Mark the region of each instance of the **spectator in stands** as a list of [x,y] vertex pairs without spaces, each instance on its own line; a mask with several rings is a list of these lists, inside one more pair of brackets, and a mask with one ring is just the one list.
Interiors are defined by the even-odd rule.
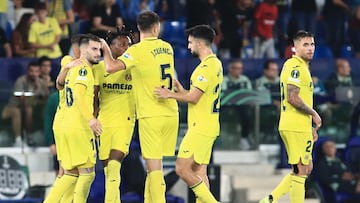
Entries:
[[335,66],[336,72],[332,73],[327,79],[325,82],[325,87],[329,95],[332,96],[336,93],[335,92],[336,87],[343,86],[351,86],[355,85],[355,81],[351,73],[351,68],[349,62],[345,59],[338,58],[340,59],[336,59],[336,63]]
[[311,33],[316,33],[316,27],[317,11],[316,0],[292,0],[292,14],[294,21],[295,19],[296,26],[296,30],[305,30],[310,32]]
[[174,19],[175,12],[174,11],[174,2],[171,0],[160,0],[157,4],[155,10],[155,11],[159,16],[161,20],[161,21],[172,20]]
[[128,2],[127,17],[128,22],[126,22],[126,25],[129,25],[131,31],[132,30],[133,30],[134,38],[134,43],[137,43],[139,40],[139,33],[137,28],[136,19],[139,13],[143,12],[144,11],[154,11],[155,9],[155,0],[132,0]]
[[278,16],[278,9],[275,3],[275,0],[265,0],[259,4],[255,12],[254,19],[255,17],[254,30],[254,39],[253,37],[254,45],[254,58],[276,58],[275,45],[275,40],[273,34],[273,30],[277,20]]
[[55,83],[54,77],[53,79],[50,74],[52,69],[52,60],[49,58],[45,56],[41,57],[40,57],[38,61],[40,68],[40,78],[44,80],[46,83],[50,93],[56,90]]
[[223,37],[220,25],[219,13],[217,7],[215,3],[215,0],[201,0],[195,1],[191,0],[187,0],[186,3],[186,27],[187,29],[197,25],[205,24],[210,25],[213,27],[216,33],[216,37],[215,37],[213,45],[218,46]]
[[[22,120],[24,120],[24,124],[25,130],[28,136],[32,131],[33,108],[37,105],[45,102],[47,97],[49,93],[46,84],[40,77],[40,68],[37,62],[30,62],[27,69],[27,74],[21,76],[16,80],[13,91],[15,93],[10,97],[9,102],[4,108],[2,112],[2,119],[10,118],[12,121],[12,126],[15,136],[15,141],[14,146],[18,147],[22,145],[21,134],[22,124]],[[28,137],[28,143],[30,146],[34,144],[32,139]]]
[[37,50],[36,57],[47,56],[53,59],[61,57],[62,53],[60,49],[59,44],[61,37],[61,29],[58,22],[55,18],[49,17],[47,11],[46,4],[40,1],[35,7],[35,13],[37,17],[37,21],[31,24],[30,29],[29,36],[28,40],[32,47]]
[[[226,92],[227,91],[232,91],[241,89],[252,90],[252,85],[250,80],[247,76],[243,75],[243,63],[239,60],[232,60],[228,66],[228,74],[224,76],[222,87],[222,91]],[[250,109],[248,105],[241,105],[235,107],[238,112],[239,117],[241,125],[241,136],[239,146],[242,150],[248,150],[251,148],[249,140],[249,131],[251,122],[249,118],[251,113]]]
[[355,55],[356,58],[360,58],[360,6],[357,6],[355,10],[355,11],[351,17],[349,25],[349,38],[354,51]]
[[33,58],[34,58],[36,53],[36,49],[32,47],[30,43],[28,41],[29,32],[31,24],[36,20],[35,15],[31,13],[26,13],[22,15],[20,20],[18,24],[12,33],[11,42],[13,50],[14,56],[18,57]]
[[24,0],[23,3],[23,7],[27,8],[31,8],[35,9],[35,7],[39,2],[43,2],[43,0]]
[[335,192],[346,192],[352,194],[356,194],[354,193],[360,194],[360,182],[359,176],[351,173],[344,162],[336,156],[337,150],[335,144],[335,142],[331,140],[326,140],[328,141],[324,141],[321,147],[321,152],[319,156],[315,161],[314,165],[316,169],[317,173],[314,174],[319,181],[321,186],[328,188]]
[[105,34],[109,31],[113,32],[117,32],[116,27],[120,27],[120,29],[123,25],[123,20],[118,6],[115,2],[114,0],[101,0],[100,3],[94,6],[91,18],[91,23],[90,32],[100,37],[105,39],[107,35]]
[[256,83],[256,89],[259,90],[267,90],[271,93],[272,103],[272,104],[276,106],[279,111],[280,109],[280,86],[279,69],[278,64],[273,60],[267,60],[264,64],[263,72],[263,76],[262,76],[255,81]]
[[7,0],[0,0],[0,27],[1,29],[6,30],[7,18],[8,4]]
[[[73,3],[73,10],[75,14],[75,16],[77,16],[82,20],[89,20],[90,18],[90,14],[91,8],[93,8],[96,3],[96,0],[89,0],[85,1],[81,0],[74,0]],[[75,32],[74,34],[76,34]]]
[[4,57],[11,58],[12,56],[12,51],[11,46],[8,40],[7,40],[5,31],[0,27],[0,57]]
[[71,43],[70,42],[70,28],[69,26],[74,23],[75,19],[73,10],[72,9],[72,1],[70,0],[46,0],[47,5],[48,15],[49,17],[53,17],[57,19],[59,24],[62,31],[61,35],[60,46],[62,53],[66,54],[69,51]]
[[[279,54],[281,58],[285,56],[285,50],[289,42],[290,40],[292,44],[292,40],[288,38],[290,37],[289,36],[288,30],[289,32],[289,23],[291,16],[291,1],[289,0],[277,0],[278,14],[279,16],[277,22],[277,34],[279,50]],[[290,57],[285,57],[286,59],[291,57],[291,54]]]
[[345,32],[345,23],[348,15],[350,11],[350,7],[347,5],[345,0],[325,0],[325,4],[322,11],[322,15],[325,23],[326,42],[331,48],[335,56],[339,56],[340,49],[343,44],[344,44],[345,38],[344,34]]
[[230,52],[230,58],[239,58],[241,55],[241,48],[249,45],[250,37],[249,33],[250,23],[252,22],[254,13],[254,6],[252,0],[238,0],[234,1],[217,1],[216,6],[219,13],[219,17],[221,22],[220,27],[222,37],[219,46],[219,51],[223,58],[229,55],[225,52]]
[[30,13],[34,14],[34,9],[32,8],[27,8],[23,7],[23,0],[13,0],[14,6],[14,16],[13,14],[12,19],[9,19],[13,24],[15,27],[19,24],[22,16],[26,13]]

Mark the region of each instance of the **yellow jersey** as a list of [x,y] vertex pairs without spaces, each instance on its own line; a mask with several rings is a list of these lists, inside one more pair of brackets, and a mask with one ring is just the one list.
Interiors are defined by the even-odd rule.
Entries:
[[0,0],[0,13],[7,13],[8,8],[7,1],[8,0]]
[[[59,91],[59,102],[58,106],[53,123],[53,128],[57,128],[61,127],[61,121],[63,117],[63,110],[62,110],[65,106],[66,105],[65,96],[65,91],[66,90],[62,89],[57,91]],[[68,56],[64,56],[61,61],[61,67],[60,72],[62,72],[65,66],[73,60],[73,59],[71,56],[67,55]]]
[[312,116],[304,113],[298,110],[289,103],[287,99],[287,85],[289,84],[294,85],[300,88],[299,96],[305,104],[312,108],[313,108],[313,84],[308,64],[304,60],[297,56],[293,56],[284,63],[283,68],[280,75],[281,99],[281,111],[279,125],[279,130],[285,131],[306,132],[312,132]]
[[175,99],[157,99],[154,93],[155,87],[165,87],[174,92],[173,82],[174,84],[174,59],[173,50],[170,44],[160,39],[154,38],[145,38],[138,43],[129,47],[125,53],[122,56],[118,57],[126,65],[126,69],[130,69],[133,81],[134,91],[134,95],[136,106],[136,112],[137,118],[142,118],[160,116],[178,116],[178,107]]
[[219,135],[220,127],[219,120],[220,100],[219,96],[221,91],[221,86],[223,79],[223,70],[221,61],[216,57],[213,53],[206,58],[196,67],[191,76],[190,81],[190,91],[195,88],[197,88],[203,92],[203,93],[199,100],[196,104],[188,103],[188,128],[191,129],[191,128],[196,129],[196,131],[204,135],[214,137]]
[[[54,42],[56,38],[57,35],[61,35],[62,32],[59,25],[57,20],[54,18],[47,17],[45,21],[45,23],[40,23],[39,21],[35,21],[35,22],[31,24],[29,34],[28,41],[31,43],[37,43],[41,45],[48,45]],[[62,53],[58,44],[57,44],[55,45],[54,46],[54,50],[43,48],[37,49],[36,56],[36,57],[47,56],[52,59],[56,58],[61,57]]]
[[[64,117],[67,119],[63,119],[62,126],[66,128],[85,129],[89,129],[88,122],[83,116],[78,105],[77,101],[77,97],[82,97],[85,99],[86,105],[80,108],[87,108],[88,112],[93,112],[94,83],[94,79],[92,69],[91,67],[83,63],[69,70],[65,80],[65,102],[66,104],[64,110]],[[80,86],[78,85],[82,85],[86,86],[86,91],[84,95],[76,95],[76,89]]]
[[93,66],[94,78],[95,86],[99,86],[99,101],[100,109],[98,118],[104,127],[116,127],[121,126],[121,121],[126,120],[131,120],[135,121],[135,103],[132,91],[133,91],[132,78],[130,70],[119,71],[113,74],[110,74],[105,71],[105,66],[104,61],[100,61],[100,63]]

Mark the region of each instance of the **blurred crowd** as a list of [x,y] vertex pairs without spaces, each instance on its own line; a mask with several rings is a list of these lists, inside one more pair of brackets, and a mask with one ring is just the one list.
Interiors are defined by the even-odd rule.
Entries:
[[92,0],[87,1],[73,0],[0,0],[0,31],[1,57],[36,57],[47,56],[51,58],[57,58],[68,53],[70,49],[70,37],[80,32],[90,32],[105,38],[107,31],[114,31],[117,26],[125,26],[134,31],[135,43],[138,39],[138,34],[136,26],[136,17],[141,11],[150,10],[157,12],[164,23],[170,21],[185,22],[187,28],[197,24],[209,24],[215,28],[217,36],[214,42],[214,47],[220,57],[227,58],[289,58],[292,54],[292,44],[291,37],[297,30],[302,29],[315,34],[316,43],[327,47],[333,56],[338,57],[344,55],[344,51],[356,57],[360,57],[360,0],[227,0],[223,1],[215,0],[103,0],[96,1]]

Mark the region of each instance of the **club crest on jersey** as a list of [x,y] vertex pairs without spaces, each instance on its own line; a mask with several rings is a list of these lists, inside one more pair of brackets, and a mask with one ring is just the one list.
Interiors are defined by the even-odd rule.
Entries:
[[294,78],[299,78],[300,74],[301,73],[297,70],[292,70],[291,73],[291,77]]
[[132,79],[132,78],[131,74],[126,74],[125,77],[126,82],[127,81],[131,81]]
[[87,74],[87,70],[85,68],[81,68],[79,71],[79,75],[82,76],[86,76]]
[[131,59],[132,61],[133,57],[128,53],[124,53],[123,56],[123,57],[127,59]]
[[207,79],[202,75],[201,75],[197,77],[197,80],[200,82],[207,82]]

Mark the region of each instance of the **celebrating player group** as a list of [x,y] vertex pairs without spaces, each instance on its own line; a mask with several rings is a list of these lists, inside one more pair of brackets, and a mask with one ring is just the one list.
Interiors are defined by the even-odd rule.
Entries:
[[199,25],[186,30],[188,38],[188,47],[194,57],[198,57],[201,62],[195,69],[190,79],[190,89],[186,90],[175,78],[174,53],[170,44],[158,38],[160,31],[160,20],[157,14],[148,10],[137,17],[137,26],[140,32],[140,42],[133,44],[131,32],[119,28],[116,33],[109,33],[107,38],[103,39],[91,34],[76,34],[72,39],[73,56],[65,56],[61,62],[61,69],[56,82],[59,93],[60,100],[53,125],[58,160],[60,165],[58,176],[44,203],[65,202],[85,203],[95,176],[96,148],[97,144],[99,158],[103,163],[105,178],[105,203],[120,203],[120,170],[122,161],[129,152],[129,148],[136,120],[138,121],[139,137],[142,156],[145,161],[147,173],[144,192],[144,203],[166,203],[165,196],[166,185],[164,180],[162,160],[164,156],[174,156],[178,132],[179,118],[177,101],[188,103],[188,130],[180,146],[176,162],[176,172],[194,192],[198,203],[214,203],[218,202],[210,192],[206,169],[209,162],[213,145],[220,131],[219,122],[220,95],[223,76],[222,62],[212,53],[211,44],[215,36],[214,30],[206,25]]

